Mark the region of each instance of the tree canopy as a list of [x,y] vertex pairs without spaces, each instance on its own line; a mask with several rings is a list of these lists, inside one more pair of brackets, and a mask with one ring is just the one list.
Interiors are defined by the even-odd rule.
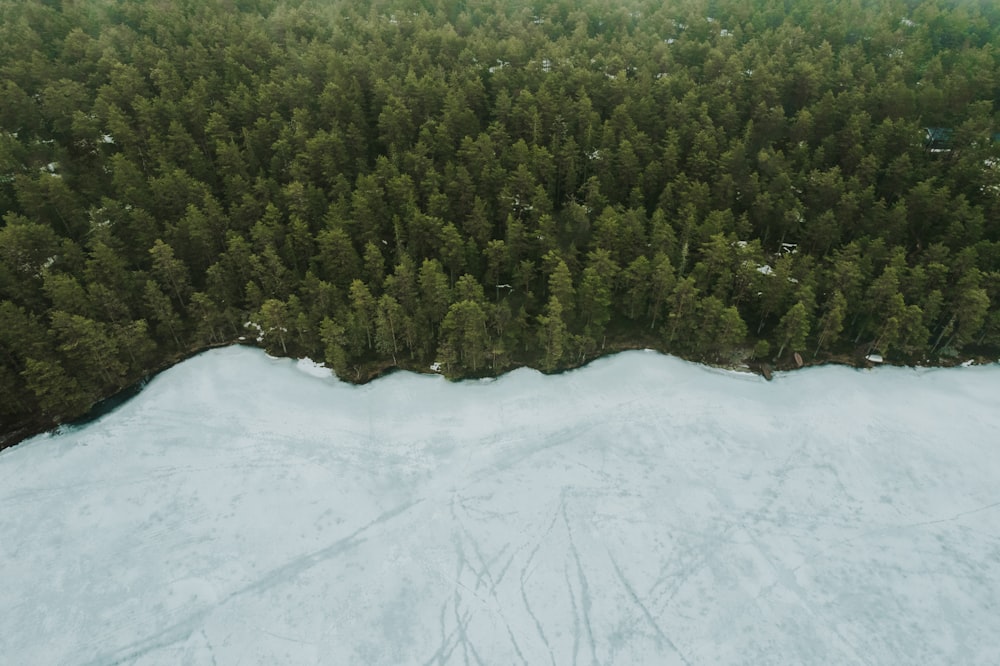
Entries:
[[523,363],[554,372],[611,349],[645,345],[712,362],[860,357],[874,351],[900,362],[934,362],[974,354],[996,357],[1000,336],[1000,5],[982,0],[787,3],[780,0],[628,2],[218,0],[173,2],[0,0],[0,430],[4,434],[78,416],[97,400],[195,349],[243,340],[279,353],[324,359],[343,379],[362,380],[388,365],[424,368],[435,362],[451,377],[493,374]]

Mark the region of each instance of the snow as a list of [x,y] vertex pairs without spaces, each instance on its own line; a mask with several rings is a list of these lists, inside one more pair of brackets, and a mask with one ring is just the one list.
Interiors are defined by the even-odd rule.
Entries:
[[296,369],[305,374],[313,377],[322,378],[329,378],[331,375],[331,370],[321,363],[308,358],[303,358],[297,360],[295,365]]
[[1000,389],[1000,366],[988,365],[937,370],[818,368],[776,374],[772,383],[750,374],[707,369],[655,353],[628,352],[555,377],[521,369],[490,382],[451,383],[439,376],[395,373],[362,387],[302,375],[301,361],[270,360],[259,350],[233,347],[203,353],[159,375],[135,398],[94,423],[39,437],[0,454],[1,656],[10,664],[350,664],[549,664],[856,663],[963,664],[1000,662]]

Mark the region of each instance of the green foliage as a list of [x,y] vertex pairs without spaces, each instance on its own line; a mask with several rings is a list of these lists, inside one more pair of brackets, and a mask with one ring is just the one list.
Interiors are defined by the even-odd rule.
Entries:
[[785,349],[794,352],[799,352],[805,349],[806,340],[809,334],[811,325],[808,311],[803,301],[797,301],[780,320],[777,329],[777,339],[780,346],[776,356],[780,358]]
[[[612,347],[657,342],[665,350],[719,362],[811,349],[819,358],[879,350],[900,361],[970,353],[996,354],[1000,342],[1000,117],[996,109],[1000,12],[990,3],[957,4],[943,0],[825,3],[820,21],[811,5],[762,0],[714,2],[708,23],[704,3],[630,0],[624,6],[585,0],[571,10],[522,2],[352,5],[308,0],[225,3],[157,3],[124,0],[66,3],[26,0],[2,4],[0,108],[0,385],[4,426],[76,415],[100,397],[195,348],[250,337],[275,352],[321,357],[343,377],[360,380],[389,363],[423,367],[437,359],[452,378],[530,363],[555,371]],[[924,126],[950,129],[944,148],[925,145]]]
[[68,374],[57,361],[40,361],[29,357],[25,363],[25,368],[21,373],[30,391],[36,396],[39,408],[45,413],[52,415],[59,420],[78,414],[89,406],[89,399],[76,379]]
[[289,329],[292,325],[292,318],[288,304],[278,299],[270,298],[263,302],[255,318],[260,328],[264,342],[270,349],[276,341],[280,345],[282,353],[287,354],[286,342],[289,336]]
[[487,318],[481,303],[473,300],[464,300],[451,305],[442,324],[441,344],[438,350],[438,356],[441,360],[446,374],[455,377],[468,373],[475,374],[481,372],[492,349],[487,330]]
[[704,354],[718,361],[724,360],[727,355],[731,354],[741,346],[747,335],[747,327],[735,306],[725,306],[721,300],[713,295],[701,300],[699,307],[698,322],[699,348],[704,350]]
[[549,300],[544,314],[538,316],[538,340],[543,353],[541,365],[544,370],[549,371],[555,370],[564,356],[569,340],[568,328],[563,317],[563,309],[558,298],[553,295]]

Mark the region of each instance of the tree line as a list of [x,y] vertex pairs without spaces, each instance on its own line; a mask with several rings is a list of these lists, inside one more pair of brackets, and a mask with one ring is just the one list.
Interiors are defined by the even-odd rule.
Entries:
[[[73,418],[118,389],[195,348],[243,340],[277,353],[321,358],[344,380],[364,380],[377,368],[438,366],[447,377],[487,376],[524,363],[550,371],[578,364],[607,350],[641,344],[709,362],[846,358],[874,352],[902,362],[937,362],[970,354],[995,356],[1000,344],[1000,51],[1000,6],[986,1],[833,0],[822,5],[768,0],[583,2],[222,0],[0,1],[0,432]],[[946,138],[929,150],[925,127]]]

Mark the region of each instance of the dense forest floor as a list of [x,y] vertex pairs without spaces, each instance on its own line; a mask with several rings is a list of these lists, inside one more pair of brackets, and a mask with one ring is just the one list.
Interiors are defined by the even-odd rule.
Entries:
[[495,375],[525,364],[552,373],[620,348],[649,347],[713,365],[783,368],[828,361],[856,363],[872,352],[895,364],[940,364],[1000,354],[1000,50],[1000,5],[985,0],[788,3],[777,0],[583,3],[266,0],[54,3],[41,0],[0,0],[0,413],[0,442],[79,417],[100,401],[194,351],[246,339],[280,356],[310,356],[352,382],[398,367],[425,370],[434,362],[448,378]]

